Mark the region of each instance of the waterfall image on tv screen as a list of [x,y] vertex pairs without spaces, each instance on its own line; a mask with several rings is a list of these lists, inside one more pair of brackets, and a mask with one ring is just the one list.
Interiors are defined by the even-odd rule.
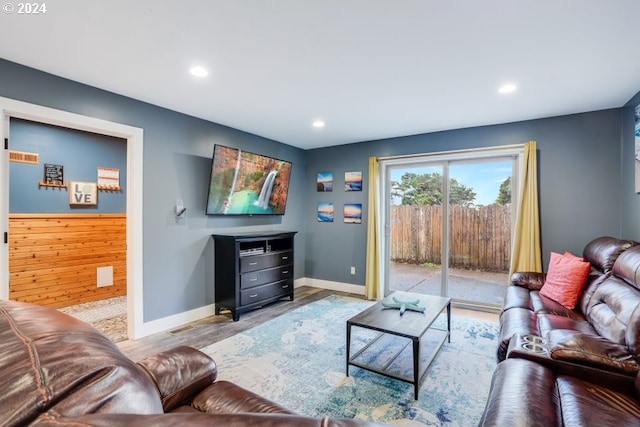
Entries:
[[285,213],[291,170],[291,162],[281,160],[220,145],[215,145],[212,164],[206,213],[212,215],[252,215],[256,214],[281,215]]

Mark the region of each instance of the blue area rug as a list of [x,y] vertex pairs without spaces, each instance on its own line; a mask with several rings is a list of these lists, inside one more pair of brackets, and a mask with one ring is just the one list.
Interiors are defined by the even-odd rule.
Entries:
[[[452,315],[451,343],[445,343],[427,373],[420,389],[419,400],[414,400],[413,385],[350,366],[350,377],[345,376],[346,320],[370,306],[372,302],[339,296],[331,296],[297,309],[244,332],[201,349],[217,361],[219,372],[218,378],[232,381],[303,415],[365,419],[387,424],[411,426],[476,426],[483,412],[495,364],[498,324],[469,317]],[[367,357],[382,361],[390,354],[395,354],[394,348],[402,338],[391,337],[386,341],[380,341],[379,350],[372,350]],[[359,328],[352,328],[352,353],[374,337],[370,331]],[[396,372],[411,373],[411,344],[394,363]],[[436,321],[439,327],[446,328],[446,317],[443,313]],[[425,346],[429,347],[431,340],[427,337]]]

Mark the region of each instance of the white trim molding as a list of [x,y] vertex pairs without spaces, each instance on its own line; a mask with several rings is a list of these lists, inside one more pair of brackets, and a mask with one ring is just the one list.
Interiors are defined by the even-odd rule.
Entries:
[[350,293],[358,295],[365,295],[365,287],[362,285],[358,285],[346,283],[310,278],[306,278],[297,279],[294,283],[295,288],[303,286],[306,286],[324,289],[345,292]]
[[[130,339],[142,338],[142,331],[148,329],[143,321],[143,175],[143,129],[28,103],[7,98],[0,97],[0,135],[3,140],[10,137],[10,118],[16,118],[126,139],[127,143],[127,198],[126,202],[127,254],[127,299],[128,333]],[[0,161],[1,194],[0,199],[0,226],[3,232],[8,230],[9,202],[9,168],[7,150],[2,150]],[[5,244],[0,251],[0,299],[9,299],[9,280],[8,261],[9,245]]]

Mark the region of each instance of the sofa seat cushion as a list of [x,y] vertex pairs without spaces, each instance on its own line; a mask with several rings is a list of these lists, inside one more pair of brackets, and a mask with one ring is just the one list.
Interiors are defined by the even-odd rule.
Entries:
[[541,314],[552,314],[575,319],[583,320],[584,316],[578,311],[566,308],[566,307],[552,299],[544,296],[538,291],[532,291],[530,294],[531,301],[535,312]]
[[572,318],[564,316],[552,314],[541,313],[537,315],[538,327],[541,336],[546,337],[552,330],[560,329],[581,332],[587,334],[598,335],[597,331],[592,327],[590,323],[583,318]]
[[640,403],[632,397],[573,377],[565,376],[559,376],[556,380],[562,411],[563,427],[603,426],[640,426]]
[[608,371],[614,371],[625,375],[634,376],[639,372],[640,366],[634,356],[630,354],[626,347],[599,336],[580,332],[558,329],[549,332],[546,337],[548,348],[552,358],[582,365],[590,366]]

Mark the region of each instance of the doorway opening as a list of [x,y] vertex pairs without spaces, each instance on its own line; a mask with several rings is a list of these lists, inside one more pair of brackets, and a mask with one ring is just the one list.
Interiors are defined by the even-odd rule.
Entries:
[[[7,147],[10,137],[10,118],[16,118],[125,139],[127,143],[126,223],[127,267],[127,334],[129,338],[136,339],[144,334],[144,329],[142,302],[142,228],[142,169],[143,135],[142,129],[23,102],[0,97],[0,132]],[[8,240],[9,218],[9,180],[8,149],[1,151],[0,173],[3,190],[0,197],[0,224],[5,232],[5,244]],[[0,251],[0,291],[0,299],[9,299],[9,249],[6,243]]]
[[508,282],[514,205],[511,201],[512,188],[517,188],[519,156],[522,149],[511,147],[423,155],[381,160],[383,213],[385,234],[383,263],[385,294],[400,291],[437,295],[450,297],[457,305],[494,310],[500,307]]

